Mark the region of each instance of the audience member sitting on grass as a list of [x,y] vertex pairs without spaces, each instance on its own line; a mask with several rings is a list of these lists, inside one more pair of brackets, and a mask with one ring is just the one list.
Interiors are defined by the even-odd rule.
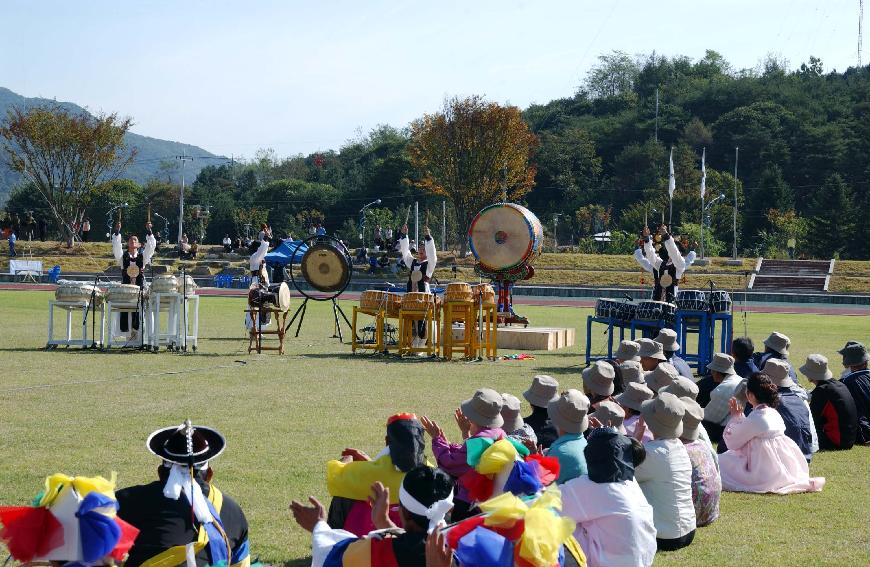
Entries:
[[614,392],[615,369],[609,362],[602,360],[598,360],[582,371],[583,394],[589,398],[590,405],[594,406],[602,401],[610,399]]
[[533,446],[537,446],[537,437],[532,427],[525,423],[520,414],[521,406],[520,400],[511,394],[503,393],[502,396],[504,403],[501,412],[504,422],[502,428],[509,436],[514,438],[523,443],[528,442]]
[[[432,420],[425,416],[421,418],[422,425],[432,440],[432,451],[439,467],[456,480],[473,469],[469,464],[466,443],[469,439],[482,437],[494,440],[504,438],[505,434],[501,427],[504,421],[501,415],[503,400],[499,393],[489,388],[483,388],[477,390],[471,398],[463,401],[455,413],[456,422],[461,431],[463,440],[461,444],[449,442],[440,426]],[[457,521],[477,513],[469,497],[468,490],[460,484],[453,513],[453,520]]]
[[556,484],[561,484],[579,476],[587,474],[587,470],[584,453],[587,442],[583,434],[588,428],[589,424],[587,413],[590,406],[589,399],[579,391],[571,389],[549,403],[548,408],[548,414],[559,435],[546,452],[546,456],[558,458],[559,464],[559,475]]
[[654,340],[662,344],[663,352],[667,360],[676,368],[680,375],[693,380],[693,375],[691,369],[684,359],[676,355],[682,349],[677,340],[677,333],[673,329],[667,328],[662,328]]
[[815,386],[810,395],[810,410],[815,426],[820,450],[842,450],[851,449],[855,442],[857,430],[857,412],[854,400],[847,386],[838,380],[834,380],[832,373],[828,368],[828,359],[820,354],[810,354],[804,365],[798,369]]
[[577,522],[574,535],[586,555],[588,567],[604,567],[613,565],[652,566],[656,551],[656,531],[653,519],[653,510],[634,479],[635,469],[643,463],[646,453],[642,444],[619,433],[614,428],[602,427],[591,431],[584,453],[588,468],[588,474],[571,480],[561,486],[563,515]]
[[[645,401],[650,400],[654,397],[654,393],[643,383],[631,382],[626,385],[626,390],[616,398],[616,402],[623,408],[626,417],[623,423],[628,435],[635,437],[635,432],[640,416],[640,412],[642,405]],[[643,428],[642,435],[639,439],[644,442],[653,440],[652,432],[647,428]]]
[[856,443],[864,445],[870,445],[870,370],[868,366],[870,356],[863,344],[855,341],[849,341],[838,353],[842,355],[842,363],[846,371],[840,381],[847,386],[855,402],[858,424]]
[[751,375],[746,382],[746,400],[754,407],[747,417],[736,396],[730,402],[730,418],[723,437],[729,449],[719,457],[723,490],[727,491],[783,494],[821,491],[825,482],[823,477],[810,478],[807,461],[796,443],[785,434],[785,423],[776,408],[780,400],[778,388],[763,371]]
[[548,404],[558,398],[559,383],[553,378],[546,375],[535,375],[531,385],[522,395],[529,403],[533,412],[528,416],[524,418],[524,423],[532,428],[537,438],[537,443],[545,449],[549,448],[558,435],[549,417],[548,410]]
[[734,372],[745,379],[751,374],[760,370],[756,365],[754,359],[754,345],[750,337],[740,337],[732,341],[732,350],[731,354],[734,359]]
[[645,383],[654,393],[658,393],[659,390],[672,384],[677,380],[679,374],[675,368],[669,363],[665,362],[661,362],[652,370],[645,373]]
[[[695,401],[699,390],[697,386],[693,381],[682,376],[678,376],[674,383],[664,387],[659,390],[659,394],[666,392],[671,394],[681,399],[686,398]],[[709,436],[703,425],[699,424],[697,427],[699,440],[705,444],[714,455],[714,459],[718,464],[718,459],[715,457],[716,453]]]
[[708,525],[719,517],[719,501],[722,488],[716,453],[709,444],[700,439],[701,425],[704,414],[703,409],[691,397],[681,397],[680,400],[686,409],[683,418],[683,431],[680,439],[687,451],[692,467],[692,496],[696,517],[696,527],[702,527]]
[[427,532],[445,523],[445,518],[453,504],[452,498],[453,484],[449,476],[440,470],[424,466],[410,470],[403,478],[398,494],[399,510],[403,528],[399,528],[389,517],[390,489],[376,482],[371,488],[372,510],[371,522],[378,530],[361,538],[347,531],[330,528],[326,520],[326,512],[322,504],[314,497],[309,497],[310,507],[293,500],[289,506],[295,521],[304,529],[312,533],[312,567],[355,565],[418,567],[426,565],[425,553]]
[[394,523],[401,525],[397,508],[399,491],[403,477],[410,470],[427,464],[424,456],[425,444],[423,428],[415,415],[403,413],[392,416],[386,422],[385,446],[374,458],[357,449],[347,448],[343,451],[341,459],[327,462],[327,489],[332,498],[329,508],[328,521],[331,528],[347,530],[361,537],[375,529],[371,522],[372,510],[368,500],[372,484],[379,482],[391,491],[390,512]]
[[[190,554],[194,554],[198,565],[216,565],[220,563],[233,567],[249,565],[248,523],[240,507],[232,498],[218,490],[212,483],[213,471],[208,462],[221,454],[225,447],[224,437],[214,429],[192,425],[189,420],[180,425],[164,428],[152,433],[147,442],[147,449],[163,460],[157,471],[159,480],[143,485],[128,487],[117,492],[118,516],[141,531],[124,566],[137,567],[145,563],[153,565],[181,565]],[[197,541],[205,543],[193,548]]]
[[590,416],[590,427],[594,428],[607,427],[615,428],[621,434],[626,435],[626,430],[624,426],[625,415],[625,411],[617,402],[610,400],[606,400],[599,403],[595,411]]
[[645,384],[645,374],[639,361],[627,360],[619,364],[619,373],[622,378],[623,386],[623,390],[624,392],[628,383],[636,383]]
[[742,379],[735,371],[735,360],[732,356],[721,353],[715,353],[711,362],[707,365],[707,369],[711,371],[711,379],[715,385],[708,403],[704,405],[704,417],[703,424],[710,437],[711,441],[720,442],[726,425],[730,417],[729,403]]
[[695,537],[696,518],[692,495],[692,465],[686,448],[679,439],[683,428],[682,422],[685,410],[683,403],[674,395],[664,392],[653,399],[644,402],[641,407],[642,420],[638,424],[635,431],[635,439],[642,439],[646,426],[652,431],[655,440],[644,443],[647,459],[635,470],[635,476],[647,500],[653,508],[658,550],[664,551],[676,550],[690,545]]
[[614,373],[613,384],[613,391],[610,397],[611,399],[624,391],[624,379],[622,375],[622,370],[620,364],[615,360],[610,359],[603,361],[612,367]]
[[[788,361],[789,349],[791,344],[790,338],[781,333],[774,331],[764,340],[765,349],[763,353],[753,353],[753,361],[755,365],[759,370],[763,369],[766,362],[771,359],[778,359]],[[789,375],[793,382],[798,383],[797,376],[793,368],[789,368]]]
[[623,362],[632,361],[640,362],[640,355],[639,357],[640,346],[637,342],[629,340],[622,340],[617,350],[613,355],[614,359],[618,364],[622,364]]
[[808,403],[800,394],[806,392],[794,383],[789,376],[790,364],[784,360],[770,359],[764,365],[763,371],[778,388],[779,398],[779,403],[776,408],[781,415],[786,427],[785,434],[793,440],[801,450],[808,462],[812,459],[812,454],[818,450],[815,428]]
[[639,352],[640,360],[643,370],[648,372],[653,370],[662,362],[666,362],[667,358],[665,355],[661,344],[649,338],[643,338],[636,341],[640,347]]

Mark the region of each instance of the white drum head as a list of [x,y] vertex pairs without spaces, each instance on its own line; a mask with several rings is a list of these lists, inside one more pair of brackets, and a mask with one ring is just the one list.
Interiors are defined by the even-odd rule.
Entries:
[[482,263],[494,269],[506,269],[517,265],[525,260],[529,253],[534,237],[528,220],[521,211],[515,208],[506,206],[489,208],[477,219],[471,230],[470,237],[477,255]]

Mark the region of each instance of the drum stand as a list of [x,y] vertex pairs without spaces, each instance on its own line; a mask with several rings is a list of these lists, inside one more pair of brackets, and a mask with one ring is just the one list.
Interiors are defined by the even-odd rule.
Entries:
[[[338,338],[343,344],[343,337],[339,318],[339,314],[353,334],[355,332],[354,327],[346,315],[338,304],[335,297],[331,298],[334,321],[334,325],[335,333],[332,338]],[[294,337],[298,337],[305,314],[307,310],[307,304],[310,298],[306,297],[297,309],[293,316],[286,325],[284,332],[291,328],[298,315],[299,319]]]

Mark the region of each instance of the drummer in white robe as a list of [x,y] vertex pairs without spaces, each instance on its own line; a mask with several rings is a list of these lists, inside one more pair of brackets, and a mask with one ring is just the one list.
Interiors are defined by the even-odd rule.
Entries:
[[[121,235],[121,223],[117,222],[111,236],[113,254],[121,270],[122,283],[144,287],[144,267],[150,264],[157,245],[150,221],[146,224],[145,245],[140,254],[140,243],[137,235],[133,234],[128,236],[127,245],[127,250],[123,250]],[[120,313],[118,320],[118,327],[121,333],[129,333],[128,342],[135,340],[138,336],[140,328],[140,318],[138,313]]]
[[[437,260],[437,252],[435,242],[428,227],[424,227],[424,246],[416,251],[417,259],[413,255],[413,251],[410,247],[408,237],[408,228],[406,224],[402,229],[402,234],[398,243],[400,255],[403,262],[409,270],[409,275],[406,287],[406,292],[422,292],[431,293],[430,282],[436,268]],[[418,347],[425,340],[426,334],[425,321],[418,321],[415,342]]]
[[[270,241],[261,230],[260,236],[261,240],[257,249],[250,257],[249,264],[251,279],[250,289],[261,285],[268,287],[270,283],[267,270],[265,264],[265,257],[268,252],[270,244]],[[253,329],[253,321],[250,313],[246,313],[245,322],[246,329]],[[271,323],[271,318],[262,320],[262,326],[267,326]]]
[[640,246],[635,250],[634,258],[641,267],[652,274],[654,278],[653,300],[674,303],[678,290],[678,283],[686,269],[694,263],[696,256],[695,251],[690,251],[684,259],[676,243],[669,233],[667,225],[661,225],[658,230],[662,244],[657,252],[653,245],[649,227],[644,227],[642,235],[643,239],[642,248]]

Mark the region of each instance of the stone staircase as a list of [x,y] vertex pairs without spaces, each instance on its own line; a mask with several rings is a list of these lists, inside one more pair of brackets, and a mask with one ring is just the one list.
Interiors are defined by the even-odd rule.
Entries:
[[749,281],[748,289],[759,291],[763,290],[801,292],[827,292],[829,282],[833,269],[835,260],[826,261],[812,260],[776,260],[759,258],[756,266],[755,273]]

